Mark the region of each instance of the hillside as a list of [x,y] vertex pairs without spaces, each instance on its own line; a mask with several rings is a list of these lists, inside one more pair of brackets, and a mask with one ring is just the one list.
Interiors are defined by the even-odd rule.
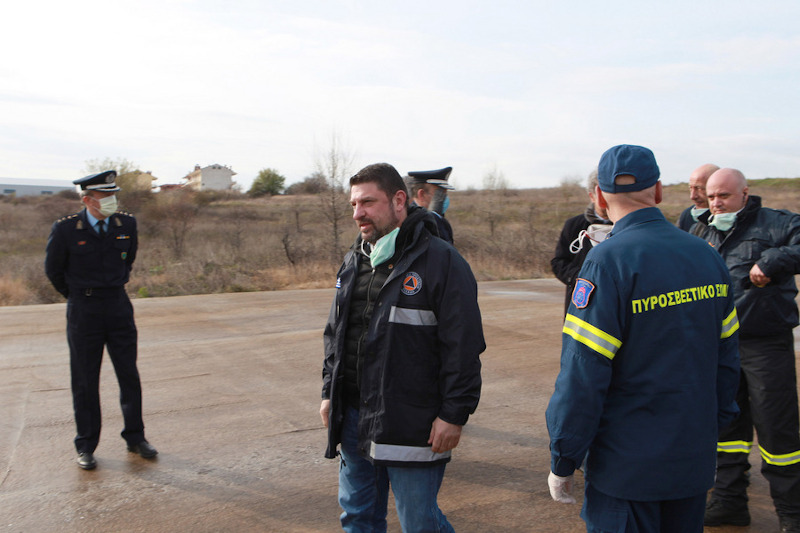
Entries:
[[[241,195],[165,193],[161,194],[139,193],[121,197],[122,207],[136,215],[140,233],[140,249],[128,290],[132,297],[160,296],[328,287],[333,286],[338,264],[356,234],[346,197],[314,196],[281,196],[253,199]],[[551,277],[549,262],[564,220],[583,211],[588,200],[585,191],[577,185],[564,185],[557,188],[453,191],[447,216],[454,229],[456,246],[470,263],[478,281],[504,280]],[[65,196],[45,197],[0,197],[0,305],[19,305],[55,302],[64,300],[50,286],[43,273],[44,252],[52,221],[80,209],[79,200]],[[750,180],[751,194],[761,195],[766,206],[800,211],[800,178]],[[672,222],[689,203],[686,183],[666,186],[662,210]],[[334,235],[332,219],[336,219],[339,230]]]

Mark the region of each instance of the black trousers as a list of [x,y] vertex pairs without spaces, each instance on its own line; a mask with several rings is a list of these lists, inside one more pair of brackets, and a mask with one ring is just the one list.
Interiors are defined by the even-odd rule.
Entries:
[[735,503],[747,502],[748,471],[750,467],[748,460],[749,449],[753,442],[753,426],[756,430],[759,449],[762,456],[762,474],[768,482],[776,510],[781,514],[800,514],[800,428],[794,348],[792,331],[768,337],[740,337],[741,374],[737,402],[741,410],[741,416],[719,434],[719,451],[714,497],[724,498]]
[[124,422],[122,436],[131,446],[144,440],[144,426],[142,418],[142,399],[140,379],[136,364],[137,356],[137,331],[134,320],[132,304],[122,287],[117,290],[94,290],[90,296],[80,289],[71,290],[67,305],[67,335],[70,352],[71,380],[74,412],[77,429],[75,445],[78,452],[94,452],[98,444],[101,430],[101,413],[99,383],[103,351],[105,346],[112,362],[120,388],[120,401]]

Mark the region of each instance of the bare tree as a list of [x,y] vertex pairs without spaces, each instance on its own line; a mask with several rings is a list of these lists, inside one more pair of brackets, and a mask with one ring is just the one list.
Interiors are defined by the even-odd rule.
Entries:
[[501,209],[502,203],[499,196],[508,190],[508,182],[502,172],[495,167],[483,177],[483,185],[486,201],[484,210],[485,218],[489,225],[491,238],[495,236],[496,226],[503,220],[503,214]]
[[188,232],[194,224],[196,218],[200,210],[199,206],[194,200],[193,193],[183,190],[160,192],[156,201],[147,206],[145,215],[155,230],[166,232],[170,241],[174,258],[179,259],[184,255],[186,237]]
[[350,175],[354,157],[350,151],[343,147],[338,135],[334,133],[331,137],[331,143],[324,153],[316,157],[316,172],[324,178],[328,188],[320,194],[320,198],[323,214],[330,223],[331,233],[331,258],[333,263],[338,263],[344,254],[344,250],[341,244],[341,236],[349,211],[349,203],[345,189],[346,181]]
[[108,157],[102,159],[94,159],[85,161],[85,167],[84,171],[88,174],[106,171],[107,170],[115,170],[119,176],[125,174],[138,170],[138,164],[121,157],[115,159]]

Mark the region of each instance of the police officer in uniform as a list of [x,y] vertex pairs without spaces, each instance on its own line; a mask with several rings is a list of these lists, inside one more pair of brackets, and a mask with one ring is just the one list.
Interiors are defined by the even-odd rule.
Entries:
[[454,186],[448,183],[447,179],[452,171],[452,166],[440,169],[428,171],[413,171],[408,173],[408,187],[413,205],[421,206],[433,213],[436,223],[439,237],[453,245],[453,231],[451,226],[444,216],[449,204],[449,198],[447,194],[448,190],[454,190]]
[[137,230],[135,217],[126,213],[117,212],[115,170],[109,170],[73,181],[79,188],[84,210],[56,221],[52,227],[46,250],[45,272],[55,289],[67,298],[67,336],[70,352],[71,381],[77,433],[74,441],[78,454],[77,464],[86,471],[95,468],[97,464],[93,454],[99,442],[101,427],[99,384],[102,355],[105,347],[113,364],[120,388],[120,400],[124,421],[122,436],[127,443],[128,450],[145,458],[154,458],[158,451],[145,440],[140,379],[136,364],[137,354],[137,330],[134,322],[133,307],[124,289],[137,253]]
[[615,225],[608,239],[588,253],[577,280],[563,330],[561,369],[546,414],[551,454],[551,471],[548,481],[552,498],[568,504],[575,501],[571,494],[574,471],[585,464],[585,499],[581,515],[590,531],[702,532],[706,493],[714,482],[717,434],[737,413],[735,398],[739,377],[738,324],[729,272],[721,258],[706,243],[674,227],[656,207],[662,196],[660,173],[652,151],[640,146],[622,145],[609,149],[599,161],[597,199]]

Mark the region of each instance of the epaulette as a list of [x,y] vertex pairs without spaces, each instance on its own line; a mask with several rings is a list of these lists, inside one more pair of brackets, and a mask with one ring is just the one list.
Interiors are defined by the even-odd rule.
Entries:
[[[127,217],[133,219],[135,219],[134,215],[124,211],[117,211],[109,218],[113,222],[115,226],[120,227],[122,226],[122,220],[120,220],[120,217]],[[120,216],[114,216],[118,214]]]
[[55,222],[56,224],[60,224],[65,221],[78,217],[79,213],[74,213],[63,217]]

